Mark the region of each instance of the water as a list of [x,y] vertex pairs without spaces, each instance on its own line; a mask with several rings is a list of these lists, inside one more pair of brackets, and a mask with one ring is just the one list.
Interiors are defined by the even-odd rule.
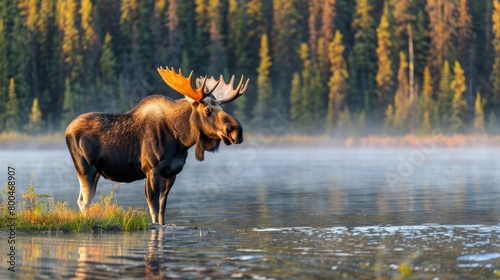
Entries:
[[[201,279],[209,278],[264,279],[371,279],[375,278],[386,279],[406,277],[421,279],[495,279],[500,277],[500,187],[500,149],[437,149],[430,147],[407,149],[380,149],[298,148],[265,148],[249,143],[235,147],[222,147],[218,154],[207,154],[204,163],[195,161],[192,154],[170,193],[167,208],[167,222],[181,226],[198,226],[198,230],[165,230],[114,234],[96,234],[16,235],[16,274],[7,271],[6,256],[9,245],[4,234],[0,240],[0,278],[25,279],[37,278],[58,279],[112,279],[117,278],[140,279],[182,278]],[[0,151],[0,180],[5,182],[7,165],[16,167],[18,192],[25,190],[33,174],[36,191],[53,194],[56,200],[65,200],[75,208],[78,194],[78,182],[68,154],[65,150],[45,151]],[[142,181],[129,184],[120,184],[117,196],[120,204],[146,208]],[[115,183],[101,179],[97,190],[113,188]]]

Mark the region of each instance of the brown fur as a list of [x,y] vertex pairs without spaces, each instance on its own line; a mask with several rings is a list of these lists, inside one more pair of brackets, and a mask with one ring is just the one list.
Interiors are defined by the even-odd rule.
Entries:
[[238,144],[243,141],[241,125],[237,120],[225,113],[211,97],[207,97],[201,103],[191,102],[185,99],[173,100],[155,94],[144,99],[132,110],[123,114],[88,113],[79,116],[67,127],[65,135],[68,148],[72,156],[80,183],[79,207],[83,211],[89,206],[95,194],[97,181],[101,175],[110,180],[121,182],[130,182],[146,178],[145,191],[153,223],[164,224],[164,213],[168,194],[175,180],[175,176],[182,171],[189,147],[196,145],[195,155],[198,160],[203,161],[205,151],[213,152],[218,150],[221,139],[226,145]]

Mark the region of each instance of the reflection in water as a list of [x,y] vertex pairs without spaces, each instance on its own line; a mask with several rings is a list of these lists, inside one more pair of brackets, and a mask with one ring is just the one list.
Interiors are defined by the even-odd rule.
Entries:
[[[379,277],[386,279],[403,276],[412,276],[419,279],[430,279],[437,276],[447,279],[461,276],[470,279],[496,278],[500,267],[499,238],[499,226],[470,225],[466,226],[436,225],[417,225],[413,226],[358,226],[350,227],[340,226],[321,228],[308,227],[258,228],[240,231],[229,229],[215,232],[207,230],[158,230],[129,234],[79,235],[66,235],[51,237],[20,237],[20,253],[21,265],[14,278],[21,279],[45,278],[52,279],[152,279],[175,278],[187,279],[240,277],[247,278],[261,277],[294,279],[337,278],[342,277],[364,279]],[[45,249],[36,256],[27,252],[33,249],[30,245]],[[2,270],[0,277],[11,276]]]
[[[411,149],[389,150],[296,149],[275,148],[258,151],[254,158],[242,158],[240,151],[227,149],[201,163],[190,160],[171,193],[167,213],[167,222],[185,226],[211,227],[215,230],[178,230],[166,229],[124,234],[97,234],[17,236],[18,273],[9,275],[5,267],[0,272],[0,278],[26,279],[41,278],[57,279],[172,278],[288,278],[306,279],[329,278],[388,279],[408,275],[417,278],[495,278],[500,276],[499,206],[500,196],[500,150],[471,149],[465,150],[436,150],[425,157],[421,164],[408,165],[406,160],[411,154]],[[74,207],[78,192],[77,181],[72,169],[65,170],[66,151],[42,152],[34,166],[32,153],[0,151],[0,170],[15,156],[16,168],[19,172],[19,193],[28,185],[31,174],[35,173],[37,191],[53,194],[57,200],[68,200]],[[117,202],[127,205],[145,205],[142,182],[121,185]],[[5,263],[6,242],[0,242],[0,263]],[[102,185],[114,184],[103,180]],[[53,173],[58,168],[61,174]]]

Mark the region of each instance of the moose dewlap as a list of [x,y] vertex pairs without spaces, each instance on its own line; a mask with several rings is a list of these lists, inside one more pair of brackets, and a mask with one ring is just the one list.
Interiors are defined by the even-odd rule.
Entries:
[[238,120],[223,111],[220,105],[235,100],[247,90],[249,80],[244,81],[243,75],[235,90],[233,86],[234,74],[227,85],[222,76],[218,80],[213,77],[196,79],[197,89],[192,86],[192,71],[187,79],[179,68],[179,73],[167,68],[158,68],[159,74],[167,85],[186,97],[178,100],[172,100],[164,96],[156,95],[146,97],[131,111],[121,114],[112,114],[92,112],[80,115],[71,122],[65,132],[66,142],[74,163],[80,184],[80,193],[78,199],[79,208],[83,213],[89,207],[95,195],[97,183],[100,177],[119,182],[131,182],[145,178],[145,193],[153,223],[165,224],[164,216],[168,194],[174,183],[177,174],[182,171],[190,147],[195,146],[195,157],[202,162],[204,158],[204,151],[212,152],[217,150],[221,141],[227,145],[243,143],[243,130]]

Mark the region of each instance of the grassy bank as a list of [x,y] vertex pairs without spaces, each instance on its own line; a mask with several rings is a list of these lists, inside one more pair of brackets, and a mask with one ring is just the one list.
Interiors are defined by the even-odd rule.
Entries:
[[[115,195],[116,189],[112,189],[106,196],[103,189],[100,196],[99,202],[93,204],[83,216],[79,210],[71,209],[66,202],[55,202],[53,196],[36,193],[34,188],[31,184],[28,188],[26,193],[21,193],[22,203],[16,205],[16,231],[32,233],[37,232],[110,232],[133,231],[144,230],[148,228],[149,222],[149,215],[146,211],[132,208],[125,209],[116,203]],[[0,231],[7,231],[11,216],[8,207],[5,202],[8,201],[8,192],[6,188],[2,192],[4,199],[0,207]],[[19,203],[19,199],[15,202]]]

